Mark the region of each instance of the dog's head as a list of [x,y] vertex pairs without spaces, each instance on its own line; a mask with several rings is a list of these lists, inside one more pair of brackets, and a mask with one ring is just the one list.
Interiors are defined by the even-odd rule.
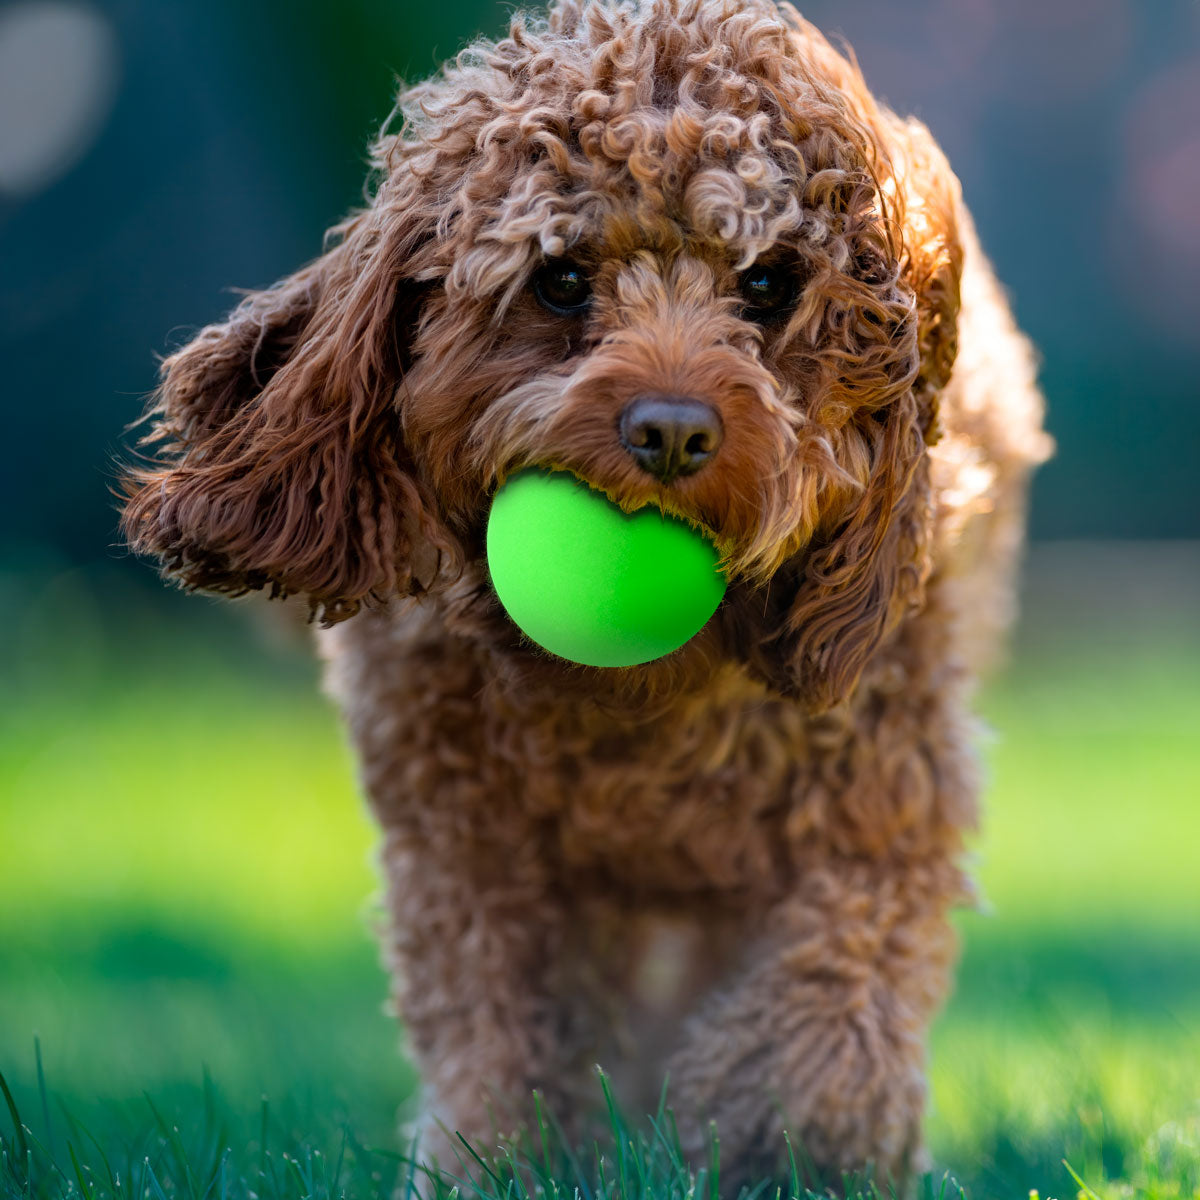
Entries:
[[337,228],[325,256],[269,290],[249,295],[223,324],[208,328],[165,362],[155,408],[157,461],[129,473],[123,526],[131,542],[189,587],[233,593],[261,588],[304,595],[327,622],[395,596],[435,588],[480,556],[491,494],[515,470],[538,463],[572,471],[628,510],[654,503],[711,532],[742,608],[726,647],[776,688],[823,709],[847,695],[873,649],[922,593],[931,517],[926,448],[936,435],[938,396],[953,367],[961,253],[956,233],[957,184],[926,130],[878,106],[855,67],[788,7],[762,0],[562,0],[539,25],[517,17],[507,40],[475,45],[437,78],[402,96],[403,127],[375,144],[378,182],[370,205]]

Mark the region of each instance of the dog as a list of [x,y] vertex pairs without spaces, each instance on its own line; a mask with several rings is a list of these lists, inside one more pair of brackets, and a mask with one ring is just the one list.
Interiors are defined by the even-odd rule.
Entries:
[[[317,620],[328,688],[343,709],[380,830],[395,1005],[425,1084],[421,1153],[453,1163],[454,1131],[488,1144],[527,1121],[534,1089],[575,1135],[589,1127],[602,1065],[623,1105],[651,1105],[667,1077],[684,1151],[702,1157],[714,1121],[726,1181],[748,1181],[779,1168],[784,1129],[819,1169],[873,1168],[901,1180],[921,1168],[927,1026],[947,993],[957,948],[947,912],[974,896],[963,855],[980,791],[971,693],[1010,625],[1030,472],[1050,451],[1031,347],[1015,324],[946,161],[927,129],[876,102],[856,65],[786,4],[754,0],[558,0],[542,18],[516,16],[502,41],[478,41],[432,79],[406,91],[373,147],[374,188],[309,266],[243,302],[164,361],[143,457],[125,473],[123,532],[185,589],[302,597]],[[533,645],[508,618],[489,584],[484,535],[495,490],[528,466],[571,472],[628,513],[652,505],[707,533],[729,585],[715,616],[690,642],[655,662],[622,669],[571,664]]]

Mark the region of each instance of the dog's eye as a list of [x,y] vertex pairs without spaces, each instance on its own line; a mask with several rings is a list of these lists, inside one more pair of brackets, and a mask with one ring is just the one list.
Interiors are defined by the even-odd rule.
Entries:
[[590,282],[581,267],[569,261],[560,261],[544,264],[533,276],[533,288],[538,301],[545,307],[556,314],[573,316],[583,313],[590,303],[592,292]]
[[746,302],[746,314],[752,319],[761,321],[779,314],[792,303],[795,293],[793,278],[789,272],[778,268],[756,265],[743,272],[739,278],[739,289]]

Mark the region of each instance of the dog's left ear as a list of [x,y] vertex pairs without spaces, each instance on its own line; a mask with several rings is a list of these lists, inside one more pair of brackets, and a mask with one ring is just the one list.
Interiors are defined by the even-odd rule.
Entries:
[[402,386],[407,348],[420,315],[422,285],[414,280],[413,258],[428,239],[429,218],[413,203],[403,212],[382,213],[377,203],[333,231],[337,243],[315,262],[271,288],[250,294],[223,322],[209,327],[164,362],[152,410],[154,459],[125,471],[122,529],[134,550],[154,557],[183,587],[236,595],[265,588],[272,596],[302,594],[326,623],[353,615],[362,605],[421,590],[417,560],[427,577],[457,557],[458,545],[439,518],[435,501],[419,478],[402,438]]
[[769,640],[761,648],[760,667],[776,688],[797,698],[815,713],[837,705],[852,692],[873,652],[903,617],[922,603],[929,567],[932,503],[927,447],[937,441],[940,394],[950,378],[956,354],[962,256],[958,216],[960,206],[958,182],[924,126],[877,110],[874,115],[889,150],[881,181],[901,234],[901,282],[913,295],[915,311],[903,336],[910,343],[896,363],[909,374],[910,384],[881,411],[861,416],[860,429],[871,446],[871,476],[857,503],[833,535],[782,570],[798,572],[794,588]]

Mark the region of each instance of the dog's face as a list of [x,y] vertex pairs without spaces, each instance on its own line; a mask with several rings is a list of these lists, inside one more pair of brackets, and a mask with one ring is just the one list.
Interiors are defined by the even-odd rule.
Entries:
[[396,595],[437,588],[481,553],[494,488],[525,465],[546,465],[574,472],[627,510],[654,503],[706,529],[720,550],[734,600],[750,597],[730,647],[762,678],[820,709],[845,696],[873,648],[921,593],[930,514],[925,452],[954,355],[960,257],[954,226],[956,184],[925,130],[877,107],[856,70],[791,10],[762,0],[649,0],[641,6],[564,0],[540,29],[516,23],[508,40],[478,48],[403,99],[406,128],[377,142],[374,202],[336,230],[336,246],[272,290],[249,296],[224,325],[210,327],[167,361],[157,402],[159,461],[130,475],[124,525],[135,547],[153,553],[188,586],[235,593],[262,587],[306,595],[327,621]]

